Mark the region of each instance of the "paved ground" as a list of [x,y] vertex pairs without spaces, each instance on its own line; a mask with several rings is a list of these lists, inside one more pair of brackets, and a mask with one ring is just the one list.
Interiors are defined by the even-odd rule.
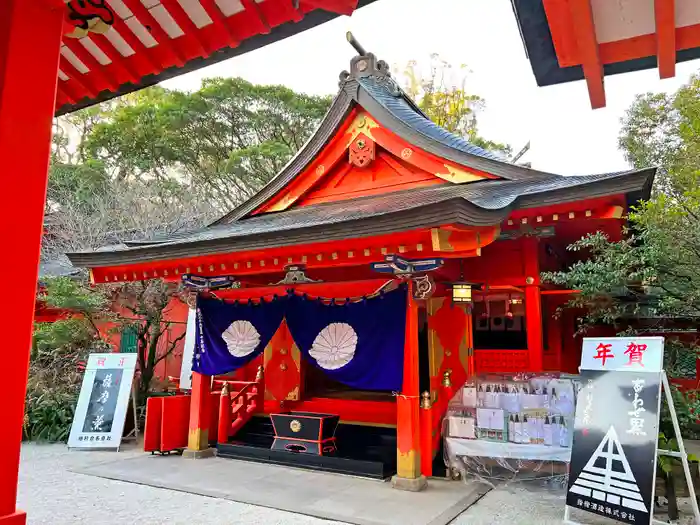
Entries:
[[[125,460],[138,462],[145,455],[136,449],[119,452],[68,452],[63,445],[24,445],[22,452],[18,506],[28,512],[30,525],[48,524],[53,525],[94,525],[132,523],[143,525],[172,524],[202,525],[207,524],[228,525],[344,525],[338,521],[330,521],[216,497],[210,497],[133,483],[127,483],[75,472],[92,470]],[[563,514],[563,493],[520,487],[494,489],[452,521],[452,525],[560,525]],[[454,490],[459,487],[467,493],[470,487],[461,484],[453,483]],[[409,495],[409,500],[429,496],[428,492],[418,495]],[[353,494],[352,499],[364,503],[362,494]],[[689,524],[691,520],[687,514],[680,524]],[[681,510],[688,509],[688,502],[681,502]],[[377,483],[376,488],[392,490]]]
[[[167,524],[172,525],[228,524],[273,525],[335,525],[331,522],[251,505],[140,485],[120,482],[70,472],[69,469],[104,462],[114,461],[116,452],[68,452],[63,445],[24,445],[22,451],[18,507],[28,512],[28,524],[33,525],[96,525],[137,523],[141,525]],[[123,451],[119,453],[119,458],[142,456],[142,452]]]
[[295,513],[360,525],[446,525],[483,495],[489,489],[478,483],[463,484],[442,480],[432,480],[427,491],[416,493],[394,490],[388,482],[251,462],[214,458],[198,460],[189,460],[176,456],[161,457],[142,454],[138,456],[72,469],[76,472],[104,478],[175,490],[283,510]]

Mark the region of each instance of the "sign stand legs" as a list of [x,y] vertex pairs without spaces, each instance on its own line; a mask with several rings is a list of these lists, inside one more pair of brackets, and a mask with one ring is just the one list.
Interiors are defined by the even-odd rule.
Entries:
[[[679,451],[675,451],[658,449],[657,454],[676,458],[680,459],[683,467],[685,478],[689,491],[692,509],[694,516],[694,525],[700,525],[700,512],[694,487],[683,439],[681,435],[680,428],[676,412],[671,393],[671,390],[666,372],[662,371],[661,375],[663,391],[668,404],[674,430],[678,445]],[[653,523],[665,523],[658,520],[653,520]]]
[[[662,388],[668,405],[675,434],[678,444],[679,451],[657,449],[657,455],[662,455],[676,458],[681,460],[687,485],[689,490],[691,505],[693,512],[695,525],[700,525],[700,511],[691,474],[687,455],[682,437],[667,375],[665,371],[661,371]],[[563,522],[569,525],[585,525],[570,519],[570,506],[565,505],[564,519]],[[652,508],[652,523],[657,524],[665,524],[665,522],[659,520],[653,519],[653,506]],[[653,492],[652,494],[652,506],[655,499]]]
[[138,421],[137,402],[136,398],[137,392],[135,383],[132,387],[131,398],[131,402],[133,414],[134,422],[134,427],[123,439],[133,439],[138,441],[139,435]]

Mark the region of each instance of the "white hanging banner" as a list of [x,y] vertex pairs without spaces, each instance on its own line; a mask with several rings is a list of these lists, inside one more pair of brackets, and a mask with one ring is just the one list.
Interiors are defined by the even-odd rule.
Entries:
[[137,361],[137,353],[96,353],[89,356],[68,442],[69,448],[119,448],[122,438],[126,415],[128,408]]
[[196,308],[189,308],[188,314],[185,341],[183,350],[179,386],[180,390],[191,390],[192,362],[194,354],[194,350],[196,334]]

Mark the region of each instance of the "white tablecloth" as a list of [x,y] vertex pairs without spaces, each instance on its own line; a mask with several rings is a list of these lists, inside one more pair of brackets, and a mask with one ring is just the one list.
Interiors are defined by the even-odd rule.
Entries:
[[570,448],[532,444],[519,444],[507,442],[495,442],[484,440],[476,440],[447,437],[446,446],[448,457],[453,459],[457,456],[471,456],[529,460],[570,462],[571,452]]

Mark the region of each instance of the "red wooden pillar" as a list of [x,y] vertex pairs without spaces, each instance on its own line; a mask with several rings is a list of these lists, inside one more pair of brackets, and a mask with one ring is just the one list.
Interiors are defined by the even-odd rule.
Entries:
[[529,353],[529,371],[539,372],[543,370],[543,352],[542,309],[541,304],[539,266],[539,239],[535,237],[526,237],[524,241],[523,257],[526,277],[525,300],[525,317],[528,349]]
[[26,387],[38,272],[39,256],[46,193],[52,119],[54,112],[60,47],[65,4],[61,1],[2,0],[0,4],[0,164],[0,181],[6,200],[0,211],[0,234],[12,251],[12,277],[15,284],[12,300],[0,301],[0,318],[9,329],[3,333],[3,355],[5,368],[8,372],[2,391],[3,405],[0,435],[0,525],[17,525],[26,523],[26,515],[15,508]]
[[420,446],[419,382],[418,311],[418,307],[413,298],[413,285],[409,280],[406,319],[404,354],[403,386],[401,395],[397,399],[397,474],[392,480],[393,487],[404,490],[415,491],[423,490],[427,485],[426,479],[421,473]]
[[192,381],[188,440],[188,446],[183,455],[190,458],[198,458],[209,457],[213,455],[213,449],[209,449],[209,428],[212,417],[211,412],[211,377],[196,372],[192,372]]

